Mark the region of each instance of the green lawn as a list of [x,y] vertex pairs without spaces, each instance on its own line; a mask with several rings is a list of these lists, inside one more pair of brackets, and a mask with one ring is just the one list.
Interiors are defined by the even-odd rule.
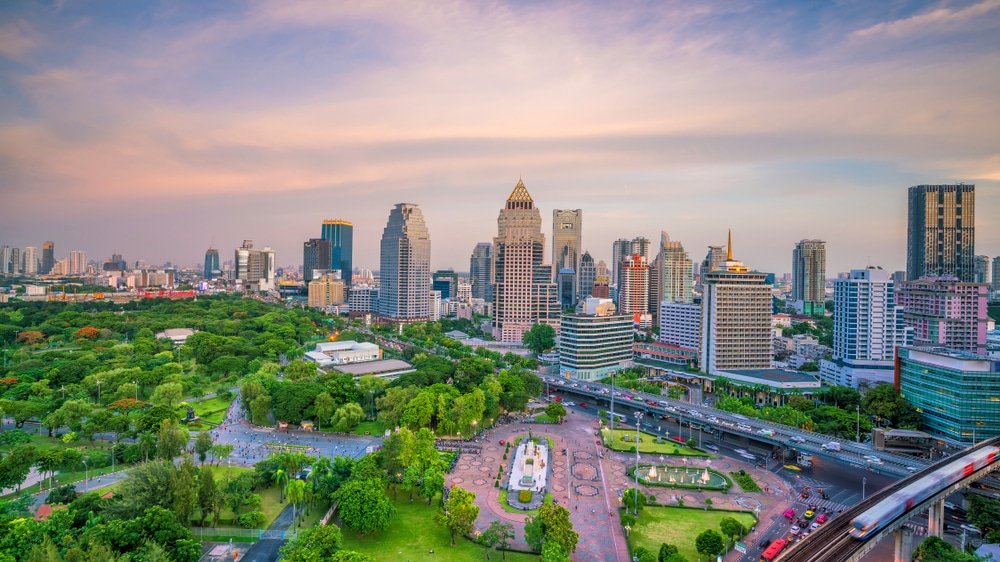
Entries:
[[639,513],[638,521],[629,534],[628,540],[631,548],[642,546],[655,553],[659,551],[660,543],[668,543],[676,546],[684,557],[692,561],[700,559],[695,547],[695,538],[703,531],[709,529],[719,530],[719,521],[725,517],[733,517],[749,528],[754,525],[755,520],[752,512],[739,512],[716,510],[707,510],[692,508],[646,506]]
[[[499,506],[505,511],[510,513],[521,514],[532,516],[537,515],[538,511],[537,509],[533,510],[522,510],[510,505],[508,501],[509,490],[501,489],[499,493]],[[553,501],[553,495],[550,493],[546,493],[543,498],[543,504],[551,504]]]
[[[45,481],[46,488],[53,480],[57,485],[63,485],[83,481],[88,475],[92,479],[98,476],[112,472],[111,467],[107,467],[85,471],[59,472],[54,479],[46,478]],[[40,491],[40,484],[33,484],[33,485],[21,488],[20,493],[13,493],[1,497],[6,498],[18,497],[21,493],[35,493]],[[129,467],[128,466],[116,465],[115,472]]]
[[[433,515],[437,509],[435,500],[430,507],[425,501],[417,499],[411,503],[402,496],[395,503],[397,512],[388,531],[378,534],[362,537],[348,530],[344,530],[344,549],[353,550],[367,554],[380,561],[418,562],[447,560],[457,562],[478,562],[485,559],[484,547],[460,537],[455,547],[450,545],[450,534],[447,529],[433,522]],[[508,552],[507,561],[519,562],[538,561],[539,557],[529,554]],[[494,559],[501,559],[498,552]]]
[[377,421],[363,421],[350,433],[358,435],[365,435],[380,436],[384,434],[385,428],[383,422]]
[[[288,503],[280,503],[280,494],[276,485],[262,490],[254,490],[262,497],[261,509],[265,517],[265,523],[261,526],[266,529]],[[203,468],[211,468],[215,480],[220,489],[224,486],[227,481],[245,472],[252,472],[254,469],[232,466],[214,466],[204,465]],[[224,507],[220,515],[219,526],[239,526],[232,512],[228,507]],[[249,510],[245,508],[241,513],[245,513]]]
[[[213,426],[220,424],[224,418],[227,411],[236,395],[234,394],[228,398],[218,397],[214,397],[209,399],[187,402],[192,407],[202,423]],[[182,418],[186,415],[186,408],[179,406],[177,411]]]
[[[688,447],[683,444],[666,439],[661,443],[656,443],[656,436],[646,432],[640,432],[639,453],[646,453],[706,457],[711,456],[702,451]],[[602,438],[605,444],[617,451],[633,451],[635,446],[634,438],[637,433],[633,430],[614,429],[614,442],[610,441],[611,429],[605,428],[602,431]]]

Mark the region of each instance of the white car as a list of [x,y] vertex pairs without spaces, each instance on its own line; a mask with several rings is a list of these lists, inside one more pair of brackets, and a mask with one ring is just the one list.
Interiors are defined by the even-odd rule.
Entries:
[[805,439],[799,436],[791,436],[790,441],[797,443],[804,443]]
[[790,533],[793,535],[797,535],[800,531],[800,529],[797,525],[793,525],[790,529]]
[[819,528],[820,524],[818,522],[814,522],[810,524],[810,529],[815,530]]

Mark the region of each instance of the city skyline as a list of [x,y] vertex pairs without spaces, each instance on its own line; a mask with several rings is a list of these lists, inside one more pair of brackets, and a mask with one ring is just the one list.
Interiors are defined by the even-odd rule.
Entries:
[[739,233],[744,263],[761,271],[788,272],[787,254],[797,239],[826,239],[831,274],[871,263],[902,271],[906,257],[906,189],[913,185],[973,183],[979,193],[977,254],[1000,255],[1000,162],[995,153],[1000,129],[993,105],[1000,82],[994,37],[1000,28],[1000,4],[975,0],[955,3],[799,5],[794,4],[605,6],[417,4],[389,8],[293,2],[217,6],[212,12],[195,5],[20,4],[3,6],[0,81],[9,95],[0,100],[0,242],[25,248],[50,240],[98,259],[114,252],[156,263],[197,264],[207,247],[234,248],[245,238],[271,245],[280,264],[298,264],[302,241],[315,237],[315,223],[334,215],[354,222],[356,265],[376,269],[382,210],[404,200],[419,204],[436,236],[456,243],[438,246],[431,267],[463,267],[470,246],[491,236],[492,202],[521,174],[542,209],[581,208],[588,218],[581,249],[607,261],[612,241],[668,231],[697,257],[729,227]]

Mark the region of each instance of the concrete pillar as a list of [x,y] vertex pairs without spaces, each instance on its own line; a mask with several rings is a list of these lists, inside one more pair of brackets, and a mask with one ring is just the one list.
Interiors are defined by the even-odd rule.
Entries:
[[912,558],[913,545],[912,532],[908,527],[902,527],[893,532],[894,544],[894,562],[910,562]]
[[944,500],[942,499],[930,506],[928,510],[928,536],[935,536],[941,538],[943,534],[944,514]]

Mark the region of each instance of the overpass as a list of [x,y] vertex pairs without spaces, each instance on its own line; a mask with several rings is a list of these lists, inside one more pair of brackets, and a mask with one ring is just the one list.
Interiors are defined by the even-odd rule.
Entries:
[[[909,561],[904,544],[904,524],[925,510],[928,511],[928,534],[940,537],[943,531],[944,509],[945,498],[969,485],[976,480],[1000,468],[1000,462],[994,462],[977,469],[958,473],[955,479],[940,481],[935,472],[954,462],[967,459],[974,453],[984,448],[1000,446],[1000,436],[977,444],[956,455],[942,459],[907,478],[901,480],[871,495],[867,499],[836,516],[776,558],[779,562],[855,562],[872,550],[878,542],[890,535],[895,538],[895,562]],[[893,494],[907,486],[931,478],[932,491],[925,498],[891,519],[867,539],[856,539],[849,534],[854,519],[874,508]]]
[[[675,419],[687,425],[695,424],[729,434],[743,437],[775,447],[785,447],[804,453],[829,457],[897,477],[908,476],[927,465],[926,461],[911,457],[873,450],[870,444],[839,440],[826,435],[789,426],[734,414],[710,407],[672,400],[660,395],[654,395],[628,389],[614,388],[600,383],[585,381],[575,381],[552,375],[539,375],[551,388],[584,397],[594,402],[613,403],[615,409],[625,407]],[[822,445],[836,440],[840,445],[840,451],[826,450]],[[867,463],[865,456],[877,457],[880,463]]]

